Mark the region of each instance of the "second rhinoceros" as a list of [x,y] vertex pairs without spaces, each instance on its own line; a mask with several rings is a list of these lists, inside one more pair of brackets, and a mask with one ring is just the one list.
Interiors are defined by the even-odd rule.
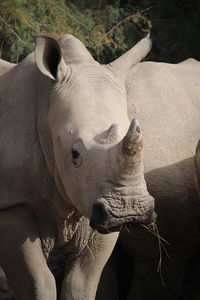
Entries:
[[[66,35],[57,40],[43,36],[37,38],[36,50],[16,66],[0,61],[1,74],[0,79],[0,243],[0,263],[3,267],[16,298],[22,300],[56,300],[55,281],[45,262],[49,252],[55,247],[61,248],[66,256],[66,267],[60,299],[75,300],[94,299],[100,274],[114,246],[120,229],[123,224],[136,222],[151,223],[155,218],[153,197],[148,193],[143,173],[141,129],[137,120],[130,122],[127,116],[126,95],[124,80],[129,66],[135,64],[148,53],[151,43],[148,37],[144,39],[126,54],[109,65],[99,65],[91,56],[84,46],[74,36]],[[123,66],[123,71],[118,70],[119,64]]]

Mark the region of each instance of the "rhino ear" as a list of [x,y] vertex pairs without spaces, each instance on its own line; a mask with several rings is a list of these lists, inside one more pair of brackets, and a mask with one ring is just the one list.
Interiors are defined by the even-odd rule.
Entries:
[[118,70],[126,74],[129,70],[130,68],[134,66],[138,63],[148,54],[151,49],[152,43],[150,37],[149,39],[149,34],[139,42],[132,48],[124,54],[110,64],[110,66],[117,70]]
[[56,40],[50,37],[44,36],[38,36],[40,37],[36,37],[36,42],[35,59],[37,66],[41,72],[42,73],[52,79],[56,81],[61,80],[66,73],[68,68],[64,61],[59,44]]

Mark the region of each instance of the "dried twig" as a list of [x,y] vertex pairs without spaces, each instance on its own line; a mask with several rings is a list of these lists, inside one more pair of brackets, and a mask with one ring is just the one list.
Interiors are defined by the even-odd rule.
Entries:
[[157,225],[155,223],[155,228],[158,235],[158,242],[159,252],[160,256],[158,265],[157,270],[158,274],[159,273],[163,286],[165,287],[165,284],[162,273],[162,249],[161,247],[162,245],[158,229]]
[[93,260],[95,259],[95,258],[89,246],[88,247],[88,243],[86,246],[90,253]]
[[[152,225],[154,226],[152,231],[150,227],[143,224],[139,224],[143,227],[153,235],[156,237],[158,237],[157,233],[155,232],[155,228],[156,227],[158,226],[155,224]],[[161,240],[167,244],[169,245],[169,242],[165,239],[159,235],[160,240]]]
[[158,238],[158,242],[159,254],[160,255],[158,264],[157,271],[159,274],[163,285],[165,288],[165,284],[162,273],[162,248],[165,252],[166,256],[170,259],[170,257],[166,249],[166,248],[162,242],[162,241],[167,244],[169,245],[169,242],[165,239],[160,236],[158,228],[156,224],[152,224],[152,229],[149,227],[145,225],[141,224],[141,226],[145,228],[150,233]]

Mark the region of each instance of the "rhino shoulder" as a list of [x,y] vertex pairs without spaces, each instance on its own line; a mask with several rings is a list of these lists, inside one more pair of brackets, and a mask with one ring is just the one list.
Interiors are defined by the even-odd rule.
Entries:
[[200,62],[197,60],[193,58],[188,58],[183,61],[177,64],[180,65],[184,65],[186,64],[189,65],[187,64],[191,65],[195,65],[200,64]]

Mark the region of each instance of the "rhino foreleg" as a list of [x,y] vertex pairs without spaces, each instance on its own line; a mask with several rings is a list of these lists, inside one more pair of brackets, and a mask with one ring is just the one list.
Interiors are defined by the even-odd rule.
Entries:
[[43,254],[36,221],[30,211],[26,208],[22,206],[0,211],[0,264],[2,265],[15,296],[15,300],[56,300],[56,290],[54,278],[47,266],[45,258]]
[[97,288],[101,273],[115,245],[119,233],[108,234],[110,235],[103,235],[95,232],[95,240],[91,239],[80,255],[73,259],[68,257],[66,261],[66,269],[65,276],[63,281],[60,300],[94,300],[95,298]]

